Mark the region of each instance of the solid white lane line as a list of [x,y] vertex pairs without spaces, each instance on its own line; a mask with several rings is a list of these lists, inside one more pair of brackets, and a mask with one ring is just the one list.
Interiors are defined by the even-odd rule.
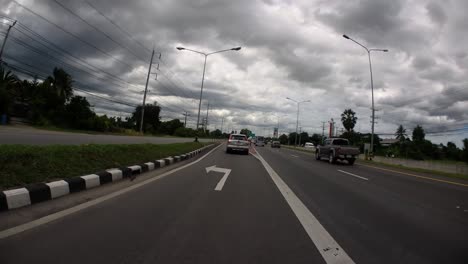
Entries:
[[165,177],[178,171],[188,167],[195,164],[199,162],[209,155],[223,144],[219,145],[197,160],[154,177],[120,190],[87,202],[78,205],[59,212],[54,213],[38,219],[6,230],[0,231],[0,240],[34,228],[41,225],[46,224],[53,221],[74,213],[103,202],[113,198],[131,191],[145,185]]
[[363,180],[367,180],[366,181],[370,179],[361,176],[350,173],[342,170],[338,170],[338,171],[352,176]]
[[291,154],[292,157],[298,158],[299,156]]
[[258,160],[259,159],[281,193],[311,239],[324,259],[327,264],[349,264],[354,262],[320,223],[318,220],[308,209],[281,178],[263,158],[258,152],[255,156]]

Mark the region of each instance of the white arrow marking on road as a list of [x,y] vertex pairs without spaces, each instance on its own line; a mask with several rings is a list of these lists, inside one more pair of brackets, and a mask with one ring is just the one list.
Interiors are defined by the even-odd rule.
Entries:
[[221,168],[216,167],[216,165],[214,165],[206,168],[206,172],[208,173],[211,171],[219,172],[224,173],[224,175],[218,183],[216,187],[215,186],[215,191],[221,191],[231,171],[231,169]]

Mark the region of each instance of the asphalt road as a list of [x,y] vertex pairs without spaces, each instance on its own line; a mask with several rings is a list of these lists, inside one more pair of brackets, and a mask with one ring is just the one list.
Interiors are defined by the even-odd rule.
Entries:
[[[69,145],[92,144],[141,144],[145,143],[162,144],[190,142],[194,140],[193,138],[161,137],[145,136],[129,136],[111,135],[97,134],[75,133],[54,131],[42,130],[30,127],[22,126],[0,126],[0,144],[17,144],[40,145],[64,144]],[[209,139],[200,139],[200,141],[209,141]]]
[[[262,163],[252,155],[225,154],[222,146],[201,161],[121,195],[52,222],[0,240],[0,263],[327,263],[323,255],[328,248],[319,248],[317,242],[324,241],[328,234],[355,263],[468,263],[468,209],[468,187],[361,166],[333,165],[315,160],[309,155],[285,149],[257,148],[258,152],[290,189],[286,193]],[[216,191],[224,172],[206,172],[206,167],[214,166],[232,169],[221,190]],[[317,226],[322,226],[328,233],[316,232]],[[290,200],[294,193],[300,201]],[[299,203],[306,205],[302,210]]]

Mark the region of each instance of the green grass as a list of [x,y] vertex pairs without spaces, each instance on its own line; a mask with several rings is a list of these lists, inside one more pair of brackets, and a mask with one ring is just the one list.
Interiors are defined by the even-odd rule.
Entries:
[[392,168],[402,169],[408,171],[423,173],[425,173],[442,176],[450,178],[454,178],[459,179],[468,180],[468,175],[462,174],[450,173],[441,171],[433,170],[418,168],[408,167],[400,165],[390,164],[375,161],[359,160],[358,163],[362,163],[372,165],[377,165]]
[[282,147],[294,150],[303,152],[313,154],[316,152],[309,150],[311,149],[304,149],[303,147],[299,147],[295,148],[294,146],[285,145],[281,145],[281,147]]
[[201,147],[209,143],[199,143],[192,142],[188,143],[160,144],[162,145],[150,144],[108,145],[95,144],[87,145],[55,145],[41,146],[19,145],[0,145],[0,189],[8,188],[32,183],[43,182],[95,173],[106,169],[124,166],[128,166],[142,163],[170,156],[183,154],[192,151]]

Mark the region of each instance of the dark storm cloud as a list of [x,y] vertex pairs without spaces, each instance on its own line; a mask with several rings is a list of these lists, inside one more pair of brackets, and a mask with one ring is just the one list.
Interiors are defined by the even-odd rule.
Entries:
[[435,1],[432,1],[427,4],[426,8],[431,19],[435,22],[443,25],[447,20],[447,16],[444,9],[442,7],[439,2]]
[[374,45],[378,48],[386,48],[397,47],[403,49],[412,48],[422,44],[427,40],[429,36],[424,36],[421,28],[415,24],[411,25],[411,18],[402,16],[401,12],[404,5],[404,1],[398,0],[393,1],[381,0],[366,0],[362,1],[333,1],[339,3],[334,5],[333,11],[327,11],[317,10],[315,16],[321,21],[333,27],[341,34],[345,33],[357,39],[365,39],[369,45]]
[[412,62],[413,67],[417,70],[424,70],[431,67],[435,65],[436,63],[433,57],[425,56],[418,56],[414,58]]
[[[295,106],[284,98],[288,96],[313,100],[313,105],[305,107],[301,114],[302,122],[314,126],[331,117],[338,117],[343,109],[353,107],[358,113],[363,131],[369,131],[370,93],[368,62],[363,50],[340,36],[345,33],[371,47],[391,49],[384,55],[373,55],[376,106],[383,114],[377,128],[385,131],[402,122],[410,126],[416,123],[439,127],[467,121],[465,79],[468,74],[468,38],[465,33],[468,22],[465,12],[468,7],[466,1],[389,1],[384,0],[276,1],[225,0],[215,1],[155,1],[139,0],[89,1],[97,8],[127,31],[146,48],[141,47],[94,10],[84,1],[58,0],[64,5],[117,41],[119,45],[79,20],[52,1],[23,1],[24,5],[109,54],[112,58],[91,47],[22,9],[10,1],[0,0],[1,10],[74,56],[74,58],[61,52],[47,51],[56,58],[36,54],[12,41],[8,43],[5,55],[7,59],[17,59],[32,65],[39,71],[50,74],[55,66],[64,67],[74,78],[76,87],[86,88],[102,96],[137,104],[141,102],[150,55],[149,49],[155,44],[156,58],[152,72],[158,72],[158,80],[150,77],[148,102],[156,101],[163,106],[164,116],[179,117],[182,110],[197,114],[203,62],[203,56],[185,51],[178,51],[174,48],[179,45],[208,52],[242,45],[242,51],[218,54],[208,59],[202,107],[209,102],[212,106],[211,114],[216,118],[227,115],[233,119],[233,126],[252,126],[275,125],[270,121],[272,113],[295,113]],[[105,113],[132,112],[127,107],[91,98],[96,110]],[[42,49],[34,40],[29,40],[14,29],[11,36]],[[84,66],[82,60],[93,66]]]

